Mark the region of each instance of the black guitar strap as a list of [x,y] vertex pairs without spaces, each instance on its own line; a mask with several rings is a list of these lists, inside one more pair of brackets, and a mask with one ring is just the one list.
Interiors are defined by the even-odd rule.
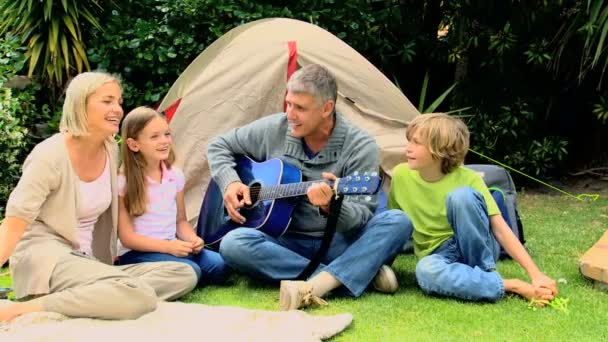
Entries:
[[309,263],[297,278],[305,280],[314,272],[321,262],[321,261],[325,256],[328,250],[336,230],[336,225],[340,212],[344,196],[338,196],[340,197],[333,196],[331,202],[330,202],[328,218],[320,248],[317,252],[311,259]]

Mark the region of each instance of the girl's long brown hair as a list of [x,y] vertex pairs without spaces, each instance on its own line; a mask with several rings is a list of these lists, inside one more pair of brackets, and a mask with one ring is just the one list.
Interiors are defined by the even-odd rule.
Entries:
[[[123,121],[121,126],[122,140],[121,152],[122,156],[122,166],[121,170],[126,180],[126,187],[124,197],[124,204],[130,216],[135,217],[140,216],[145,213],[147,208],[146,183],[144,171],[146,164],[145,158],[140,153],[130,150],[127,144],[127,139],[131,138],[136,140],[142,131],[151,120],[157,117],[166,118],[159,113],[151,108],[142,106],[134,109],[128,113]],[[169,169],[175,160],[175,154],[171,145],[168,159],[164,161]]]

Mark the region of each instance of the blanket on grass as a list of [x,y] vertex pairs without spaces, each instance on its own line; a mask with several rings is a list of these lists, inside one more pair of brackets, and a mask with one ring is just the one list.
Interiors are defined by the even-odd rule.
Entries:
[[[301,311],[276,312],[238,308],[174,302],[160,302],[156,310],[135,320],[111,321],[83,318],[69,318],[63,315],[50,312],[32,313],[21,316],[8,323],[0,323],[0,342],[17,341],[60,341],[64,342],[125,341],[135,342],[140,341],[293,341],[301,342],[318,341],[332,337],[347,328],[352,323],[352,315],[348,313],[330,316],[314,316]],[[0,306],[10,304],[8,300],[0,300]]]

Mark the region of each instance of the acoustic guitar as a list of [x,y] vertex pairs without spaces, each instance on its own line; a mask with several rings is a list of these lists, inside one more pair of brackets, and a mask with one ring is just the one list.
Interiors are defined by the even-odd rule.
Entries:
[[381,180],[377,173],[369,174],[355,174],[332,181],[326,180],[307,181],[302,182],[301,171],[294,166],[277,158],[272,159],[262,162],[257,162],[245,156],[239,156],[236,160],[236,165],[235,169],[242,182],[249,186],[252,205],[240,209],[240,214],[246,218],[245,223],[240,224],[231,220],[224,207],[223,195],[216,182],[212,180],[207,189],[199,215],[197,227],[197,234],[204,240],[206,245],[212,246],[220,241],[231,230],[242,227],[258,229],[271,236],[278,237],[284,233],[290,224],[292,212],[298,201],[298,196],[305,196],[308,188],[315,183],[324,182],[331,186],[337,195],[372,195],[379,191]]

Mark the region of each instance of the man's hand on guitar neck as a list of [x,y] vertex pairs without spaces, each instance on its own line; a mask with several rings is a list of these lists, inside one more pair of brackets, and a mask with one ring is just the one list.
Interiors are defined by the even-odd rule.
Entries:
[[249,187],[244,184],[240,182],[233,182],[228,185],[224,194],[224,205],[228,213],[232,220],[238,223],[242,224],[246,221],[245,217],[240,214],[238,210],[246,205],[252,205],[251,201]]
[[[319,207],[324,214],[329,214],[329,206],[331,199],[334,195],[334,191],[327,183],[323,182],[319,182],[314,184],[308,188],[307,193],[308,198],[311,204]],[[333,182],[338,178],[331,173],[323,172],[322,177]]]

